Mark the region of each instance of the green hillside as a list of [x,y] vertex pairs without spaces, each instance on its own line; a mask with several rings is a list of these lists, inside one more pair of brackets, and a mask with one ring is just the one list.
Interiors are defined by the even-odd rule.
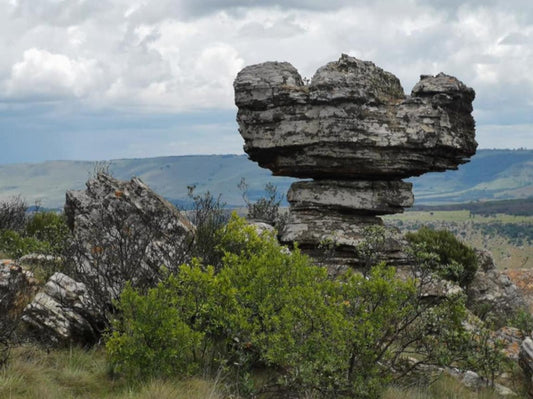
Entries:
[[[272,182],[276,184],[280,192],[286,192],[293,179],[277,177],[272,177],[270,171],[260,168],[243,155],[209,155],[207,156],[185,156],[112,160],[109,165],[110,172],[119,179],[129,179],[134,176],[138,176],[158,193],[179,204],[187,201],[188,186],[195,185],[197,192],[209,191],[216,194],[223,193],[222,199],[230,206],[243,206],[241,194],[237,187],[243,177],[249,186],[249,197],[253,199],[262,195],[265,183]],[[0,199],[20,194],[30,204],[37,202],[46,207],[62,207],[66,190],[83,188],[86,181],[95,168],[95,162],[79,161],[51,161],[42,163],[30,164],[0,165]]]
[[479,200],[489,200],[520,199],[533,197],[533,150],[479,150],[469,163],[460,166],[458,170],[441,173],[431,173],[409,180],[414,183],[414,189],[416,200],[418,204],[467,202]]
[[[241,178],[245,178],[249,186],[249,195],[251,199],[261,196],[266,183],[271,182],[278,186],[279,191],[285,193],[293,179],[282,177],[273,177],[269,170],[261,169],[244,155],[208,155],[204,156],[185,156],[113,160],[110,165],[110,171],[119,179],[128,179],[134,176],[138,176],[160,194],[179,204],[184,204],[187,200],[187,186],[196,185],[198,193],[208,190],[215,194],[222,193],[224,201],[231,206],[239,206],[243,204],[240,191],[236,188]],[[428,174],[412,179],[417,204],[435,204],[468,202],[480,200],[492,200],[515,199],[533,197],[533,150],[479,150],[469,163],[463,165],[456,171]],[[58,208],[63,206],[65,191],[69,189],[81,189],[94,169],[94,163],[83,161],[52,161],[43,163],[29,164],[0,165],[0,199],[20,194],[31,204],[39,201],[42,206]]]

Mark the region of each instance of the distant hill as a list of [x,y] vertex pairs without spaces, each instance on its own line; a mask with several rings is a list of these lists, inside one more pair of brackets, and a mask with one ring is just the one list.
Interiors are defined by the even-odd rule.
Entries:
[[[203,156],[185,156],[112,160],[110,164],[110,172],[119,179],[129,179],[133,176],[138,176],[156,191],[173,202],[183,205],[187,204],[187,186],[195,185],[197,192],[209,191],[214,194],[222,193],[222,199],[230,206],[242,206],[243,202],[237,186],[243,177],[249,186],[249,198],[254,199],[260,197],[267,182],[277,185],[280,192],[285,193],[294,179],[271,176],[270,171],[260,168],[244,155],[207,155]],[[412,179],[417,204],[437,204],[467,202],[483,200],[519,199],[533,197],[533,150],[479,150],[470,163],[460,166],[459,170],[428,174]],[[66,190],[83,188],[96,163],[83,161],[50,161],[45,163],[0,165],[0,200],[19,194],[31,205],[38,200],[43,207],[62,208]]]

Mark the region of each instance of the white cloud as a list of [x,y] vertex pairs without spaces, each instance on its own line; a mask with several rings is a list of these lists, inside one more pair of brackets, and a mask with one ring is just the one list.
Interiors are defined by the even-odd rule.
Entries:
[[375,63],[399,77],[405,90],[409,92],[421,74],[444,72],[454,75],[476,90],[475,108],[481,146],[490,146],[497,138],[495,126],[505,126],[506,136],[524,138],[524,133],[533,122],[533,90],[533,4],[530,0],[378,0],[374,1],[360,0],[173,0],[0,0],[0,108],[27,106],[31,113],[32,102],[54,100],[58,109],[125,113],[130,112],[147,115],[175,114],[220,109],[234,112],[232,80],[243,66],[269,60],[290,61],[304,76],[311,77],[318,67],[337,58],[344,52]]
[[72,59],[62,54],[54,54],[47,51],[35,48],[24,51],[23,60],[14,64],[11,70],[11,74],[6,84],[6,91],[8,96],[18,98],[57,99],[67,97],[86,97],[98,82],[101,73],[96,61],[85,59]]

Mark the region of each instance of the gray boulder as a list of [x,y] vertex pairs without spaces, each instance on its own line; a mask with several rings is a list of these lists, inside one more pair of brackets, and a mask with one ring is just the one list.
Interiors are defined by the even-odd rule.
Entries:
[[8,348],[9,342],[19,323],[19,321],[25,306],[31,299],[39,287],[32,273],[21,266],[14,260],[0,260],[0,365],[4,357],[4,351]]
[[70,191],[66,193],[65,213],[68,225],[72,231],[74,237],[67,259],[68,274],[85,285],[101,309],[108,309],[113,299],[117,299],[127,282],[138,288],[145,289],[155,285],[160,279],[163,267],[172,270],[188,259],[188,250],[195,228],[174,206],[154,192],[138,178],[134,178],[130,181],[120,181],[105,174],[100,174],[88,181],[86,191]]
[[527,305],[522,295],[516,286],[506,274],[496,269],[494,262],[490,254],[486,251],[477,251],[478,261],[479,267],[472,281],[466,291],[468,308],[477,313],[482,313],[489,312],[498,320],[504,321],[521,310],[527,311]]
[[86,286],[61,273],[57,272],[50,278],[41,291],[39,291],[31,303],[25,308],[22,319],[31,331],[31,335],[38,340],[49,344],[60,345],[67,345],[72,343],[89,344],[97,341],[103,327],[103,319]]
[[520,346],[519,359],[519,364],[522,369],[523,370],[527,380],[529,388],[528,391],[528,397],[533,399],[533,339],[527,336]]

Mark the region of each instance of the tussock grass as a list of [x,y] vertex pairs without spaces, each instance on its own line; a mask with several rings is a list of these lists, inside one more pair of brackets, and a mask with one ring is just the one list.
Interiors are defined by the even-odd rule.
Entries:
[[80,348],[74,348],[48,351],[33,345],[25,345],[13,349],[11,359],[7,367],[0,370],[0,399],[54,399],[67,398],[98,399],[102,398],[123,399],[222,399],[222,395],[217,392],[215,383],[210,381],[197,378],[182,380],[153,380],[139,385],[129,385],[124,380],[112,378],[109,371],[104,350],[100,348],[86,351]]
[[[216,382],[198,378],[193,378],[182,380],[153,380],[135,385],[128,385],[124,380],[111,378],[106,358],[105,351],[101,348],[86,351],[80,348],[74,348],[48,351],[33,345],[25,345],[13,349],[10,364],[4,369],[0,369],[0,399],[61,399],[65,398],[98,399],[106,398],[113,399],[222,399],[228,397],[219,390]],[[450,376],[443,375],[436,382],[429,386],[409,388],[399,387],[388,387],[382,399],[497,399],[497,395],[489,389],[474,392],[466,388]]]
[[495,392],[490,389],[483,389],[477,392],[467,388],[454,378],[446,375],[443,375],[431,385],[411,388],[397,387],[389,387],[384,394],[383,399],[496,399],[501,398]]

